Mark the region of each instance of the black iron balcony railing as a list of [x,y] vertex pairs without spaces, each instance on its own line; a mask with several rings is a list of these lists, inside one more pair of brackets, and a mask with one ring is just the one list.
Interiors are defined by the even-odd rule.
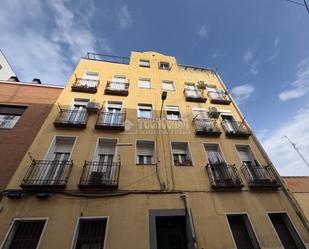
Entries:
[[195,90],[184,89],[184,93],[186,101],[192,102],[196,102],[205,103],[207,99],[208,98],[204,97],[201,91],[197,89]]
[[86,128],[86,124],[88,119],[88,113],[86,109],[78,110],[64,109],[60,109],[59,115],[58,116],[54,122],[54,126],[57,127],[79,128]]
[[231,101],[227,94],[223,92],[217,91],[218,92],[213,92],[209,91],[208,94],[208,95],[210,99],[211,103],[216,104],[230,104],[231,102]]
[[71,87],[72,91],[77,91],[84,92],[95,93],[97,92],[97,88],[99,84],[99,80],[95,80],[80,78],[76,78],[74,83],[73,83]]
[[65,187],[73,165],[73,161],[69,161],[47,160],[33,160],[26,174],[21,183],[21,187],[25,189],[35,189],[56,188],[54,189],[61,188],[65,188]]
[[123,110],[122,110],[118,112],[111,112],[107,111],[105,112],[101,112],[98,116],[98,118],[95,127],[97,129],[104,129],[119,130],[123,131],[125,128],[126,112],[124,108]]
[[80,182],[78,186],[81,189],[113,189],[118,188],[120,169],[120,161],[119,156],[117,162],[107,162],[89,161],[85,161],[85,162],[81,178],[80,177]]
[[129,83],[127,82],[121,82],[111,81],[107,81],[107,84],[105,90],[105,94],[116,95],[127,96],[129,93]]
[[224,163],[219,163],[217,164],[207,164],[206,169],[210,180],[211,186],[214,189],[240,189],[244,186],[242,183],[240,176],[239,176],[236,168],[235,165],[228,165]]
[[249,130],[245,125],[243,122],[241,122],[233,120],[222,120],[222,126],[224,129],[227,136],[234,137],[249,137],[251,134]]
[[271,164],[266,166],[254,165],[249,163],[244,163],[241,168],[243,173],[250,188],[257,188],[255,189],[265,188],[276,189],[280,187],[281,185],[275,176],[275,175],[272,169],[273,166]]
[[217,124],[217,121],[214,119],[200,119],[197,118],[193,119],[193,122],[195,129],[197,135],[205,135],[216,136],[220,136],[222,132],[221,131]]

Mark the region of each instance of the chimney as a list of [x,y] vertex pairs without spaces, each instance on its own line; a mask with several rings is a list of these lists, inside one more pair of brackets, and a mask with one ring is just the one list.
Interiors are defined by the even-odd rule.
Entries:
[[8,81],[13,82],[19,82],[19,80],[17,76],[11,76],[8,80]]
[[41,84],[41,80],[38,78],[34,78],[32,81],[33,84]]

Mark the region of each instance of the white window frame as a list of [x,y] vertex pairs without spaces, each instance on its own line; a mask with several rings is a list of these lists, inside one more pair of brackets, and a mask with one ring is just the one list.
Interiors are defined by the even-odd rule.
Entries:
[[27,221],[44,220],[45,222],[44,226],[43,228],[39,239],[38,242],[36,249],[40,248],[40,245],[44,234],[47,226],[48,221],[48,217],[25,217],[23,218],[13,218],[13,219],[5,236],[0,246],[1,249],[3,249],[3,247],[13,227],[15,223],[15,221]]
[[[176,87],[175,86],[174,81],[170,80],[162,80],[162,89],[165,91],[176,91]],[[171,84],[173,87],[173,89],[168,89],[164,88],[164,84],[169,84],[167,83],[171,83]]]
[[[140,103],[138,103],[137,108],[137,118],[140,119],[153,119],[153,108],[152,104]],[[141,114],[141,109],[145,109],[144,110],[148,108],[150,111],[150,117],[142,117]]]
[[243,163],[241,159],[240,155],[238,151],[237,146],[244,147],[248,147],[251,152],[252,155],[254,160],[260,165],[262,165],[258,159],[255,153],[250,144],[239,144],[237,143],[232,145],[234,145],[234,148],[238,156],[239,160],[241,164]]
[[[138,88],[151,89],[152,87],[152,83],[150,78],[144,77],[139,77],[138,80]],[[140,85],[140,81],[145,81],[143,82],[148,81],[149,81],[149,87],[142,86]]]
[[279,236],[276,229],[275,228],[269,216],[269,214],[286,214],[288,217],[292,225],[300,239],[305,246],[306,246],[306,243],[305,243],[300,235],[300,234],[296,227],[292,221],[292,220],[288,212],[286,211],[268,211],[267,210],[266,215],[270,223],[277,238],[279,242],[282,246],[283,249],[283,245]]
[[76,245],[77,238],[79,225],[79,221],[82,219],[106,219],[106,225],[104,241],[103,249],[107,248],[106,247],[107,236],[109,225],[109,216],[85,216],[81,217],[78,217],[77,220],[74,231],[73,238],[71,242],[71,249],[74,249]]
[[187,144],[187,152],[186,157],[188,157],[187,153],[188,154],[189,152],[189,157],[192,165],[188,166],[190,167],[194,166],[192,151],[191,152],[190,144],[189,142],[179,141],[171,141],[170,144],[171,155],[173,163],[174,166],[179,167],[178,165],[175,165],[174,158],[173,143],[182,143]]
[[70,155],[68,159],[69,160],[71,159],[73,151],[74,151],[75,147],[78,137],[78,136],[61,135],[55,135],[52,140],[50,144],[46,153],[45,152],[44,160],[48,160],[48,159],[50,156],[55,147],[56,143],[56,141],[57,137],[62,138],[71,138],[73,139],[74,137],[74,142],[72,147],[71,150]]
[[[164,61],[160,61],[159,64],[159,69],[162,70],[170,70],[171,68],[171,63],[169,62]],[[167,68],[163,68],[162,66],[163,64],[167,64],[169,66]]]
[[204,142],[203,144],[202,142],[204,151],[206,158],[208,164],[209,162],[208,155],[206,149],[205,145],[206,146],[208,145],[212,146],[216,146],[218,147],[222,157],[223,157],[225,163],[228,164],[228,161],[227,161],[222,149],[221,145],[218,143],[214,143]]
[[237,249],[237,246],[234,238],[233,233],[228,220],[227,216],[230,215],[247,215],[250,225],[257,240],[257,241],[261,248],[261,243],[258,237],[252,222],[248,212],[225,212],[224,214],[229,231],[231,237],[234,244],[234,247]]
[[[150,60],[146,59],[139,59],[139,67],[148,68],[150,68]],[[145,63],[143,66],[143,61]],[[145,64],[148,63],[148,66]]]
[[[21,117],[21,115],[5,114],[0,114],[0,129],[12,129],[14,128]],[[5,124],[7,125],[3,125],[1,124],[2,122],[6,123],[4,122],[9,121],[9,122]],[[6,118],[10,117],[13,119],[8,119]]]
[[[136,139],[135,142],[135,161],[136,165],[153,165],[157,164],[157,159],[156,154],[157,156],[156,145],[156,141],[152,140],[138,139]],[[137,160],[138,155],[137,150],[137,143],[140,142],[152,142],[154,147],[153,154],[153,159],[151,164],[142,164],[138,163],[138,158]]]
[[[165,111],[166,119],[172,121],[182,121],[182,117],[181,112],[179,106],[167,105],[165,107]],[[173,111],[173,110],[169,109],[171,110],[168,110],[169,107],[173,108],[177,108],[178,109],[178,113],[179,113],[178,119],[172,119],[168,118],[168,111]],[[175,116],[177,115],[172,115]],[[175,110],[174,112],[176,112]]]

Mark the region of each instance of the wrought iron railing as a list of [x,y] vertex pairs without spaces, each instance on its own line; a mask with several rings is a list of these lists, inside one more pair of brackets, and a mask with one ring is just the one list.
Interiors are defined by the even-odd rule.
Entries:
[[69,161],[47,160],[32,160],[31,164],[25,176],[22,181],[21,187],[25,188],[30,187],[28,188],[35,187],[65,187],[73,165],[73,161]]
[[202,134],[209,135],[220,135],[221,133],[221,131],[217,124],[217,120],[213,119],[204,119],[196,118],[192,120],[196,131],[196,134],[199,134],[204,135]]
[[244,163],[241,168],[244,175],[249,185],[249,187],[262,187],[260,188],[267,187],[271,187],[275,188],[280,187],[280,184],[275,175],[272,168],[273,166],[270,164],[266,166],[256,165],[252,164]]
[[85,128],[88,118],[88,113],[86,109],[85,108],[81,110],[61,109],[58,115],[58,116],[54,122],[54,125],[57,127],[78,127]]
[[206,168],[210,181],[212,188],[242,188],[243,186],[241,179],[239,175],[235,166],[236,165],[228,165],[224,163],[219,163],[217,164],[207,164]]
[[207,98],[205,97],[204,96],[201,91],[197,89],[195,90],[184,89],[184,93],[186,100],[187,101],[204,102],[206,102]]
[[125,123],[126,117],[126,112],[124,108],[123,110],[122,110],[118,112],[112,112],[108,111],[102,112],[98,115],[97,121],[95,127],[95,128],[100,129],[115,129],[124,130]]
[[233,120],[224,120],[226,119],[222,120],[222,127],[224,128],[226,135],[231,136],[242,136],[247,137],[251,135],[251,134],[249,130],[245,125],[244,122],[241,122]]
[[213,92],[209,91],[208,94],[208,95],[210,98],[212,103],[220,103],[224,104],[225,103],[227,104],[231,102],[230,98],[228,96],[225,92],[219,92],[221,91]]
[[119,156],[117,162],[107,162],[89,161],[85,161],[85,162],[81,178],[80,179],[79,188],[85,188],[90,187],[88,188],[96,187],[101,188],[99,187],[106,188],[117,188],[118,186],[120,170],[120,159]]
[[73,83],[71,88],[72,88],[73,91],[81,91],[92,92],[96,92],[99,84],[99,80],[95,80],[80,78],[76,78],[74,83]]

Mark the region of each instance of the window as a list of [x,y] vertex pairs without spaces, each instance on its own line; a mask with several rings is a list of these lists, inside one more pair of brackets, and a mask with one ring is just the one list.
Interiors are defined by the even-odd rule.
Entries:
[[163,81],[162,82],[162,86],[163,90],[171,91],[175,91],[175,87],[173,81],[169,81],[165,80]]
[[150,68],[150,61],[149,60],[141,59],[139,61],[139,66],[142,67]]
[[25,110],[27,108],[23,106],[14,106],[4,105],[0,105],[0,128],[11,129],[15,126],[17,122]]
[[142,118],[151,119],[153,115],[152,114],[152,105],[150,104],[138,104],[138,112],[137,114],[138,118]]
[[249,146],[250,145],[236,145],[236,148],[241,161],[242,161],[243,164],[250,167],[258,166],[259,164],[255,158],[255,157]]
[[137,164],[154,164],[156,160],[155,159],[155,143],[152,141],[146,141],[138,140],[136,143],[136,159]]
[[224,160],[223,156],[219,147],[219,145],[215,144],[206,144],[204,145],[207,155],[209,164],[214,165],[220,165],[225,164],[225,160]]
[[170,63],[168,62],[159,62],[159,69],[166,70],[170,70]]
[[46,222],[47,221],[38,219],[36,220],[15,220],[11,229],[6,239],[2,248],[5,249],[36,249],[38,245],[38,243],[41,237]]
[[138,87],[141,88],[151,88],[151,80],[148,78],[139,78],[138,81]]
[[127,79],[126,76],[122,75],[114,75],[111,82],[110,83],[109,87],[110,89],[119,90],[125,90],[126,88]]
[[170,120],[178,121],[182,119],[181,118],[180,111],[178,106],[166,106],[166,111],[167,119]]
[[185,83],[185,92],[187,97],[198,98],[202,97],[202,95],[200,91],[196,86],[194,83]]
[[269,217],[280,239],[282,244],[285,249],[304,249],[306,248],[294,227],[287,214],[285,213],[268,213]]
[[188,143],[184,142],[172,142],[171,144],[174,163],[175,166],[192,166],[192,161]]
[[236,245],[237,249],[246,249],[250,248],[255,249],[259,249],[261,248],[257,239],[254,232],[247,215],[245,214],[228,214],[227,217],[228,222]]
[[74,243],[74,249],[102,249],[104,248],[106,233],[107,222],[107,218],[80,218],[78,224],[78,226]]
[[113,126],[121,125],[123,121],[123,116],[124,118],[122,111],[122,102],[118,101],[108,101],[107,103],[106,110],[105,114],[103,118],[104,124],[109,124]]

